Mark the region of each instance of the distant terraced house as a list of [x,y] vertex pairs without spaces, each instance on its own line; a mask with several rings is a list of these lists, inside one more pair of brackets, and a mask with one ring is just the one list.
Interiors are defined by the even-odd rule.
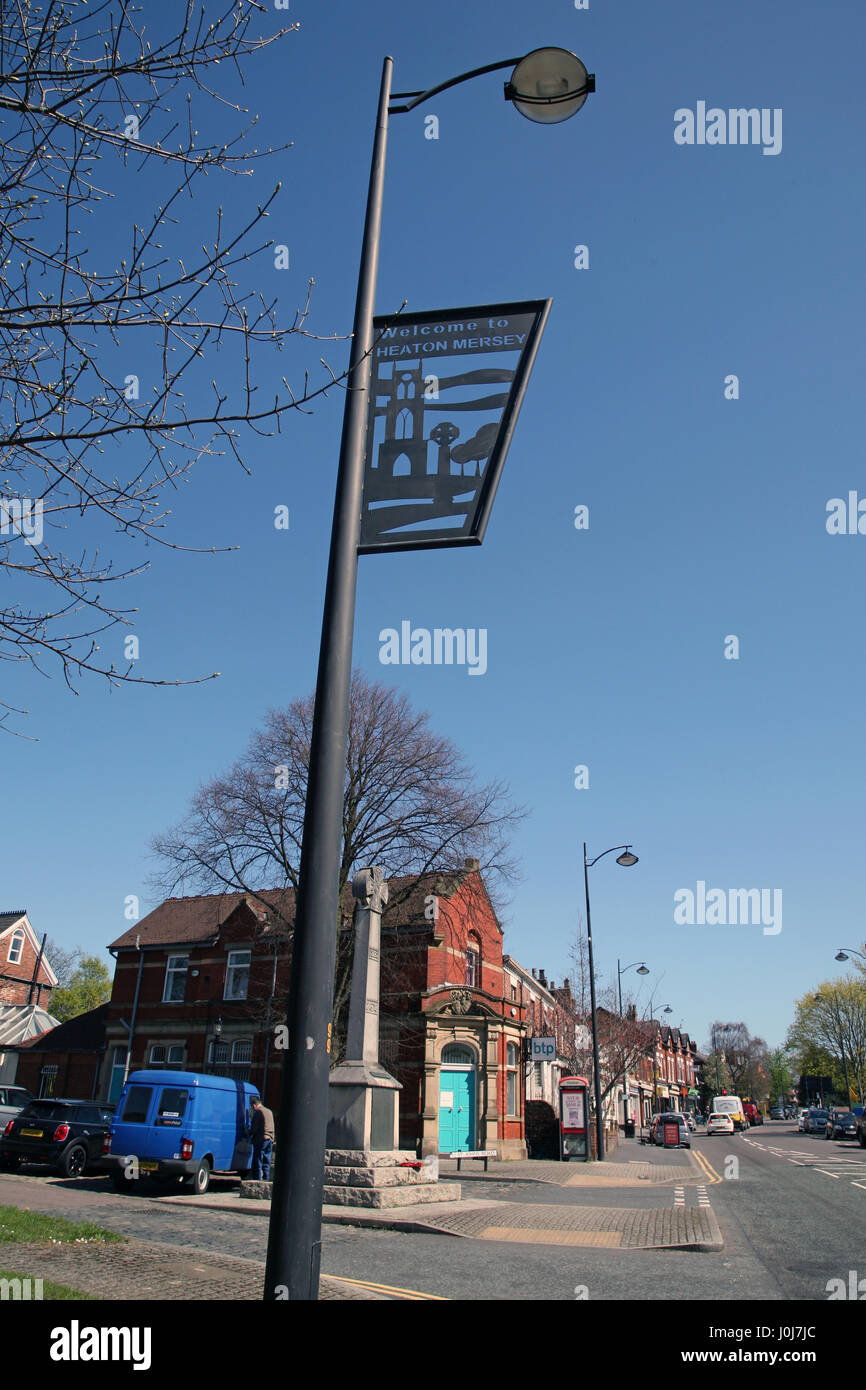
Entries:
[[27,916],[26,909],[0,911],[0,1083],[9,1085],[16,1080],[19,1058],[18,1046],[53,1029],[59,1021],[49,1013],[50,996],[58,981],[40,942]]

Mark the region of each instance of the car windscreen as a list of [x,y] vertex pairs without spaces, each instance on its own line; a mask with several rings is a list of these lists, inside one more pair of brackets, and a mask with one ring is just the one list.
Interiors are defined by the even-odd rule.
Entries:
[[153,1088],[146,1086],[135,1086],[130,1087],[126,1098],[121,1116],[121,1121],[129,1123],[146,1123]]
[[162,1091],[158,1105],[156,1124],[166,1126],[179,1126],[185,1113],[188,1100],[188,1092],[186,1088],[165,1087]]

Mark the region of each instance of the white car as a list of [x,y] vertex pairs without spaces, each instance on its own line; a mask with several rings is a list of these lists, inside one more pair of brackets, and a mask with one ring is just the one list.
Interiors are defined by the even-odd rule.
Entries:
[[707,1127],[707,1135],[720,1134],[733,1134],[735,1129],[734,1122],[730,1114],[718,1112],[711,1112],[708,1118]]
[[805,1128],[805,1122],[808,1112],[808,1108],[800,1108],[797,1112],[797,1125],[798,1131],[803,1132]]

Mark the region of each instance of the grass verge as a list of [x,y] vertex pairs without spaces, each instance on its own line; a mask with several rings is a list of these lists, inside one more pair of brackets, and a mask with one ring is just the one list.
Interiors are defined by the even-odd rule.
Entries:
[[55,1215],[7,1206],[0,1206],[0,1244],[31,1242],[49,1244],[68,1244],[115,1243],[124,1241],[126,1237],[89,1222],[75,1222]]
[[[0,1269],[0,1301],[93,1301],[102,1301],[95,1295],[91,1295],[51,1281],[35,1280],[30,1276],[29,1284],[21,1288],[22,1279],[27,1281],[28,1277],[6,1269]],[[24,1297],[24,1290],[28,1290],[28,1296]]]

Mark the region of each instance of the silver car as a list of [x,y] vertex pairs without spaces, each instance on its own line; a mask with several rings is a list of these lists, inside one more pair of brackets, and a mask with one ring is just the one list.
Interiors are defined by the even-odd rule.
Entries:
[[13,1085],[0,1085],[0,1136],[9,1121],[17,1116],[29,1101],[33,1099],[31,1093],[25,1088]]

